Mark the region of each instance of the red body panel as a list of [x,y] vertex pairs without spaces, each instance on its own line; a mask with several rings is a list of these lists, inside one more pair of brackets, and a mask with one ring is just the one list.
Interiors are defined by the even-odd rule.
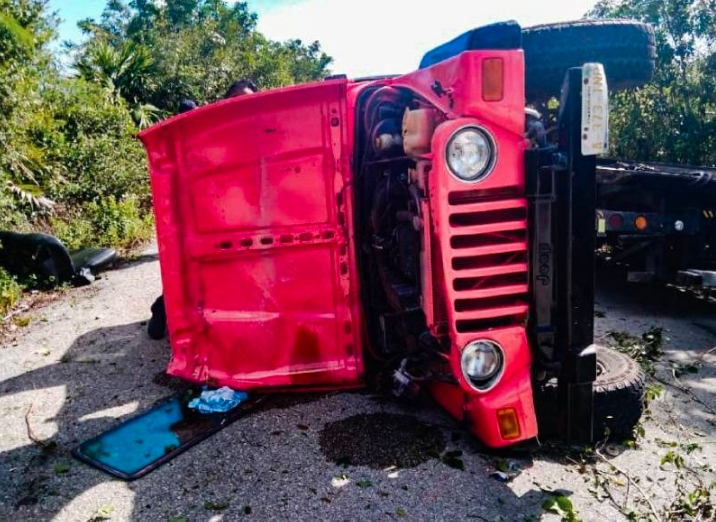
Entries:
[[[241,388],[338,388],[362,386],[363,354],[369,343],[359,292],[353,221],[352,167],[359,93],[371,84],[352,84],[339,80],[282,89],[219,102],[177,117],[140,134],[149,155],[162,274],[172,352],[168,373],[191,380]],[[469,422],[471,431],[489,445],[497,448],[536,436],[537,428],[530,378],[531,359],[525,328],[528,309],[527,204],[524,195],[524,71],[522,51],[473,51],[405,76],[378,83],[408,89],[434,105],[447,119],[433,133],[431,153],[423,157],[428,196],[421,202],[423,289],[422,304],[430,331],[437,337],[448,336],[452,347],[445,357],[457,384],[432,383],[432,395],[456,418]],[[445,161],[445,147],[453,131],[466,124],[480,124],[496,138],[497,158],[493,172],[479,184],[465,184],[451,175]],[[490,339],[503,346],[506,362],[501,381],[489,392],[477,392],[463,377],[459,360],[462,348],[475,339]],[[504,60],[504,94],[502,100],[488,103],[482,99],[482,60],[488,57]],[[505,441],[500,433],[496,411],[511,407],[517,414],[520,436]],[[432,88],[438,82],[442,95]]]
[[201,108],[149,129],[140,135],[149,157],[164,292],[172,350],[168,373],[187,379],[244,389],[294,385],[316,388],[360,386],[363,370],[355,270],[350,239],[352,213],[345,127],[345,81],[331,81],[232,99]]
[[[426,317],[433,333],[449,332],[452,349],[449,362],[460,387],[437,382],[431,387],[434,397],[453,415],[468,422],[473,432],[489,446],[498,447],[533,438],[538,433],[531,386],[531,356],[525,329],[528,310],[527,202],[524,196],[524,72],[523,57],[521,51],[480,51],[466,53],[396,80],[390,85],[407,87],[421,94],[443,110],[451,118],[437,128],[433,136],[432,169],[428,178],[429,205],[423,205],[424,246],[431,277],[424,298],[428,303]],[[497,159],[492,173],[478,184],[466,184],[451,175],[444,159],[444,152],[450,135],[463,125],[481,125],[494,136],[497,149]],[[498,342],[504,349],[506,358],[505,371],[498,385],[485,394],[477,391],[464,380],[460,364],[461,349],[475,339],[488,339]],[[505,73],[503,98],[495,103],[482,100],[482,60],[489,57],[503,59]],[[520,424],[520,437],[506,441],[500,434],[497,419],[497,409],[514,407]],[[446,94],[437,96],[431,87],[437,80]],[[439,308],[445,316],[435,312]]]

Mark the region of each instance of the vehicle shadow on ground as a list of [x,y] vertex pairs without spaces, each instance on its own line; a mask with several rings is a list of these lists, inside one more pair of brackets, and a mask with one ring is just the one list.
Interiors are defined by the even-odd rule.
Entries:
[[[78,337],[59,362],[31,371],[0,383],[0,391],[6,400],[17,394],[21,400],[31,393],[29,400],[39,406],[51,394],[64,392],[64,402],[53,418],[43,418],[31,410],[26,415],[28,437],[39,439],[35,443],[0,454],[0,465],[14,471],[0,476],[0,488],[20,518],[48,520],[70,500],[110,477],[96,472],[89,472],[70,457],[70,451],[81,442],[115,425],[119,418],[125,418],[148,408],[160,399],[173,393],[173,389],[152,383],[153,378],[165,365],[169,354],[167,343],[150,341],[146,335],[143,322],[98,329]],[[56,424],[56,434],[50,439],[40,440],[31,428],[44,423]]]
[[[382,472],[330,463],[318,444],[319,432],[293,420],[300,415],[306,425],[323,427],[330,418],[341,419],[344,403],[369,402],[364,394],[335,394],[326,399],[290,400],[277,409],[263,408],[253,416],[238,421],[138,481],[126,483],[134,498],[128,520],[166,520],[186,516],[186,520],[205,520],[220,512],[230,520],[250,513],[249,502],[254,502],[254,519],[311,518],[318,520],[345,519],[380,520],[403,518],[402,510],[413,513],[422,508],[452,519],[464,518],[477,508],[476,518],[494,519],[497,515],[509,513],[539,518],[544,494],[536,489],[517,497],[508,486],[488,477],[492,467],[476,452],[470,435],[442,413],[430,413],[449,426],[443,430],[450,450],[462,450],[467,469],[461,472],[443,463],[437,454],[424,467],[406,471],[403,485],[377,484]],[[144,322],[94,330],[78,337],[58,362],[1,382],[0,393],[3,401],[17,401],[16,416],[25,416],[29,436],[37,441],[0,453],[0,468],[10,471],[0,474],[0,518],[24,520],[87,520],[93,517],[77,499],[102,484],[117,480],[72,458],[69,452],[82,442],[116,425],[119,421],[146,410],[160,400],[185,388],[185,383],[163,374],[169,357],[168,341],[152,341],[146,335]],[[357,487],[352,483],[350,492],[330,483],[343,474],[354,476],[363,473],[374,478],[375,487]],[[425,494],[416,494],[409,475],[424,473]],[[61,406],[54,416],[41,407],[51,394]],[[46,424],[57,426],[55,435],[44,439],[35,434]],[[388,405],[379,408],[411,414],[404,406]],[[318,413],[310,400],[323,401],[325,414]],[[301,452],[293,469],[287,453]],[[256,507],[258,497],[266,499],[263,508]],[[432,507],[418,507],[428,498]],[[393,499],[401,505],[385,507]],[[377,444],[374,438],[364,444]],[[353,514],[351,506],[361,511]]]

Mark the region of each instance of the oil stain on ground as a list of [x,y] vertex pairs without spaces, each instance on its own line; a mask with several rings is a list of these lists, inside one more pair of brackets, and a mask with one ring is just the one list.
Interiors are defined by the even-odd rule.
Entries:
[[426,424],[411,416],[385,413],[362,414],[326,424],[320,434],[320,446],[327,459],[341,465],[366,466],[376,469],[382,469],[392,466],[403,468],[414,467],[433,458],[438,458],[445,448],[444,436],[440,428]]

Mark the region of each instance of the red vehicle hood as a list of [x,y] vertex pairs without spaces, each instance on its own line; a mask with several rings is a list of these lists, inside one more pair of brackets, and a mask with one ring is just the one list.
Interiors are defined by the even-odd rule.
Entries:
[[149,157],[163,287],[172,349],[169,373],[189,380],[246,389],[300,384],[310,388],[356,386],[362,379],[358,298],[350,233],[351,212],[348,194],[350,179],[345,127],[345,79],[288,88],[222,101],[170,119],[139,134]]

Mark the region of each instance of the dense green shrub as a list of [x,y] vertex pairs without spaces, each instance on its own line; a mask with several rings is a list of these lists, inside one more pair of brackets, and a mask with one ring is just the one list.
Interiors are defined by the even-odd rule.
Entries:
[[140,142],[135,137],[137,129],[133,122],[126,103],[123,99],[100,87],[80,79],[64,81],[46,94],[59,135],[52,153],[60,175],[56,176],[48,186],[48,196],[52,199],[73,206],[111,196],[118,200],[128,195],[137,196],[144,210],[148,210],[150,202],[146,156]]
[[4,316],[15,304],[21,295],[21,288],[18,284],[17,281],[4,270],[0,267],[0,316]]
[[111,195],[106,197],[97,199],[69,208],[60,216],[51,218],[50,222],[52,231],[70,250],[74,250],[91,246],[114,247],[125,250],[151,239],[154,231],[152,214],[141,208],[138,196],[130,195],[118,200]]
[[[307,46],[298,41],[274,43],[256,31],[256,15],[250,12],[246,3],[223,0],[177,0],[170,2],[130,2],[109,0],[99,23],[88,19],[80,24],[89,41],[72,47],[63,61],[75,65],[71,71],[63,70],[49,45],[55,37],[56,17],[48,11],[48,0],[0,0],[0,230],[52,232],[72,250],[90,246],[114,247],[124,251],[152,238],[154,231],[146,153],[136,137],[138,130],[175,111],[180,100],[189,97],[203,104],[221,97],[230,83],[241,76],[250,76],[263,88],[322,78],[330,61],[317,42]],[[32,285],[32,281],[18,282],[0,270],[0,313],[15,305],[23,285]]]

